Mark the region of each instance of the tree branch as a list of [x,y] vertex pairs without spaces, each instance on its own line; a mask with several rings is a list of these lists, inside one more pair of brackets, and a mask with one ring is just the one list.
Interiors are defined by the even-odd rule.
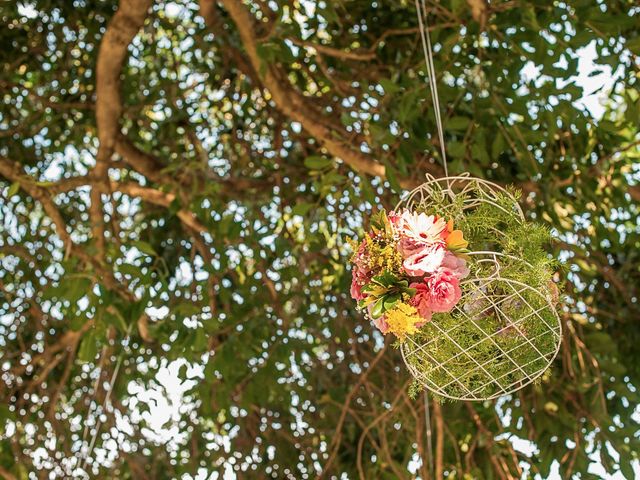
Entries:
[[487,0],[467,0],[467,3],[471,11],[471,14],[474,20],[479,23],[481,30],[484,30],[489,16],[490,11],[490,7]]
[[[112,190],[116,190],[127,195],[134,197],[138,197],[150,203],[168,208],[176,198],[176,194],[163,192],[152,188],[144,187],[132,182],[112,182],[111,185]],[[196,232],[201,233],[207,232],[209,230],[198,221],[196,217],[191,211],[184,209],[180,209],[176,214],[183,224]]]
[[90,214],[92,222],[92,234],[95,240],[100,259],[104,256],[105,231],[102,195],[108,188],[108,163],[113,153],[115,142],[119,132],[119,122],[122,112],[122,102],[120,90],[120,76],[127,53],[128,46],[143,24],[153,0],[121,0],[118,10],[108,25],[99,49],[96,67],[96,116],[99,144],[96,160],[95,175],[96,181],[91,190]]
[[4,157],[0,157],[0,175],[19,184],[22,189],[41,204],[45,212],[52,221],[58,236],[65,246],[66,255],[73,254],[86,264],[91,265],[104,285],[111,290],[120,294],[124,299],[129,301],[135,298],[133,294],[121,286],[114,276],[112,271],[106,268],[95,257],[91,255],[83,248],[76,245],[67,229],[67,225],[53,199],[53,194],[44,187],[38,186],[35,181],[22,171],[21,165]]
[[435,466],[434,472],[435,480],[441,480],[443,477],[443,470],[444,434],[444,425],[442,412],[440,404],[437,400],[433,400],[432,404],[433,406],[433,413],[436,430],[436,437],[435,456],[434,460]]
[[375,59],[376,55],[375,51],[368,50],[360,51],[352,51],[339,49],[325,45],[302,40],[294,37],[288,37],[287,39],[296,45],[314,50],[319,53],[332,57],[344,60],[367,61]]
[[[324,146],[330,154],[340,159],[357,171],[370,175],[385,178],[386,170],[384,166],[358,150],[351,148],[349,140],[345,136],[345,132],[328,127],[325,120],[321,118],[314,105],[292,88],[286,76],[273,65],[263,65],[257,51],[258,43],[253,27],[255,22],[253,17],[244,5],[241,0],[221,0],[236,25],[240,36],[253,68],[258,72],[263,71],[262,77],[263,83],[269,91],[276,106],[283,114],[292,120],[301,124],[304,129]],[[214,0],[201,0],[201,4],[212,2]]]
[[7,470],[0,466],[0,477],[1,475],[4,480],[17,480],[17,477]]

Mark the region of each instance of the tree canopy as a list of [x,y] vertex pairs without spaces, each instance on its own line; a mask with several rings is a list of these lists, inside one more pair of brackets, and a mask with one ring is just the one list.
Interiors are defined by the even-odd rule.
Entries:
[[[1,3],[0,92],[0,478],[189,478],[234,470],[239,478],[429,478],[423,397],[409,398],[410,377],[396,348],[361,317],[349,295],[349,239],[357,237],[376,208],[394,206],[403,191],[443,172],[414,5],[411,1],[319,0],[119,0],[39,0]],[[565,295],[561,309],[564,339],[559,357],[540,382],[495,403],[431,402],[435,478],[518,478],[531,475],[590,478],[589,465],[597,461],[605,471],[631,478],[639,447],[637,410],[640,375],[640,250],[639,15],[636,1],[427,0],[451,174],[467,173],[521,189],[526,216],[551,228],[555,240],[548,251],[565,265],[556,275]],[[158,387],[157,372],[176,359],[186,392],[177,416],[167,420],[167,438],[154,437],[140,392]],[[603,116],[595,116],[578,101],[585,93],[575,79],[584,47],[596,49],[594,73],[607,68],[615,75]]]

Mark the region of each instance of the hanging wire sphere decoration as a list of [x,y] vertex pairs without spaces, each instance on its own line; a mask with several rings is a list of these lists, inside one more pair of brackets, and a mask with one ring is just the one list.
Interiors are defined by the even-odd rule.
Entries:
[[[403,360],[412,376],[423,386],[439,396],[457,400],[484,401],[512,393],[535,381],[547,370],[558,353],[562,337],[561,324],[556,308],[557,292],[550,281],[551,275],[536,275],[534,266],[515,256],[492,250],[510,240],[499,222],[487,226],[487,231],[475,234],[484,250],[470,252],[467,257],[471,275],[459,283],[463,295],[451,312],[434,314],[431,320],[415,334],[407,337],[400,345]],[[526,225],[524,216],[514,194],[488,181],[464,175],[437,179],[428,176],[426,183],[417,188],[398,204],[396,211],[403,208],[454,217],[461,223],[465,215],[487,208],[499,211],[505,224]]]

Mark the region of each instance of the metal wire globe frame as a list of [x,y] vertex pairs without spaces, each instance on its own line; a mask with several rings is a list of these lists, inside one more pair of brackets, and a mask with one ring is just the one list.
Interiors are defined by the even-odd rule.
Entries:
[[[419,344],[411,335],[401,345],[402,358],[412,376],[426,388],[439,396],[455,400],[482,401],[494,399],[514,392],[532,383],[546,371],[559,352],[562,335],[561,322],[550,294],[546,289],[539,289],[502,275],[502,263],[507,262],[513,265],[522,262],[522,268],[532,267],[521,259],[494,251],[477,251],[469,254],[476,266],[482,266],[483,277],[473,276],[460,282],[463,296],[451,313],[460,323],[467,322],[478,332],[480,337],[475,344],[465,347],[459,345],[455,338],[457,325],[447,329],[441,328],[437,313],[429,324],[438,336]],[[447,210],[447,200],[452,207],[457,196],[463,195],[462,211],[472,210],[485,202],[524,222],[524,214],[515,197],[503,187],[488,181],[463,174],[458,176],[436,178],[427,174],[426,182],[410,192],[396,207],[396,212],[403,208],[414,210],[427,208],[435,203]],[[464,310],[470,303],[479,299],[487,303],[483,311],[492,310],[494,317],[504,323],[504,327],[488,333],[483,326],[484,319],[473,315]],[[474,349],[491,344],[497,356],[484,364],[473,357]],[[439,339],[445,339],[454,352],[450,358],[437,360],[435,354],[429,349],[437,347]],[[506,332],[521,341],[515,348],[504,349],[496,339]],[[452,362],[463,361],[470,365],[469,371],[460,379],[450,372]],[[518,362],[516,349],[529,348],[535,357],[525,365]],[[524,328],[526,321],[536,320],[543,331],[530,338]],[[486,380],[473,387],[465,384],[465,380],[474,374]],[[502,361],[507,370],[497,377],[489,372],[496,367],[496,361]],[[522,307],[518,315],[508,314],[504,311],[509,302]],[[424,369],[417,369],[412,361],[418,356],[429,363]],[[506,196],[512,200],[511,211],[507,210],[499,199]],[[485,292],[495,286],[503,294],[488,294]],[[526,296],[537,299],[538,303],[527,300]],[[549,349],[549,338],[550,334],[552,342]],[[540,347],[546,341],[547,348]],[[444,377],[447,381],[437,382]]]
[[[455,400],[482,401],[494,399],[514,392],[532,383],[546,371],[559,352],[562,336],[561,323],[552,298],[538,289],[501,275],[501,258],[515,261],[519,259],[494,252],[474,252],[470,255],[480,257],[477,262],[494,264],[494,272],[486,277],[474,277],[462,281],[463,296],[451,313],[460,323],[446,329],[439,325],[438,313],[429,323],[437,332],[439,337],[418,344],[410,335],[401,345],[402,358],[412,376],[426,388],[439,396]],[[504,327],[488,333],[482,325],[482,315],[473,315],[467,308],[471,302],[484,302],[480,314],[490,310],[504,323]],[[450,370],[452,362],[463,361],[472,365],[466,373],[466,378],[475,375],[485,376],[486,381],[471,389],[465,382],[465,378],[457,378]],[[472,346],[462,347],[456,340],[456,330],[465,322],[470,322],[480,337]],[[487,341],[495,350],[497,356],[488,361],[478,361],[473,355],[474,349]],[[430,350],[438,347],[438,340],[444,338],[453,348],[453,353],[449,358],[437,360],[436,354]],[[543,330],[531,338],[523,325],[532,319],[539,321]],[[505,350],[496,339],[505,333],[520,341],[515,346]],[[536,355],[526,364],[519,364],[516,352],[523,348],[528,348]],[[504,306],[510,302],[522,305],[521,314],[515,318],[504,311]],[[417,354],[430,363],[427,369],[417,369],[411,361]],[[509,367],[506,372],[497,377],[491,373],[498,361]],[[501,294],[487,294],[486,290],[497,284],[505,291]],[[537,297],[540,304],[534,306],[526,294]],[[448,380],[443,385],[433,378],[437,375],[440,379],[444,375]],[[549,335],[552,340],[551,348],[541,347],[544,339],[549,344]]]

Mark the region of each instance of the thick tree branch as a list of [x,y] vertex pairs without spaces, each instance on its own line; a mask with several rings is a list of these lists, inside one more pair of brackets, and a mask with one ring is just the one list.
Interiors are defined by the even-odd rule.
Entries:
[[123,135],[119,133],[114,144],[114,148],[117,154],[121,156],[123,160],[139,173],[143,175],[149,180],[156,183],[164,185],[170,185],[174,183],[172,177],[161,172],[165,166],[155,157],[140,150],[127,138]]
[[[357,171],[374,176],[385,177],[386,170],[384,166],[358,150],[352,148],[348,139],[344,137],[344,133],[328,127],[325,122],[318,120],[315,106],[293,89],[287,78],[272,65],[264,66],[258,54],[258,42],[253,28],[254,19],[241,0],[222,0],[223,4],[236,24],[242,41],[253,68],[257,71],[263,71],[262,79],[265,86],[269,91],[278,109],[288,118],[301,124],[304,129],[321,143],[331,155],[341,159]],[[202,5],[214,0],[201,0]]]
[[122,100],[120,90],[120,76],[127,53],[128,46],[142,26],[153,0],[121,0],[118,10],[109,23],[101,43],[98,55],[96,69],[96,120],[98,132],[99,148],[96,157],[96,165],[95,169],[96,183],[92,186],[90,213],[92,221],[92,232],[101,259],[104,249],[104,215],[101,196],[108,190],[108,163],[114,150],[114,146],[119,132],[119,122],[122,112]]
[[296,45],[312,49],[319,53],[344,60],[365,61],[370,61],[376,58],[376,54],[375,51],[367,50],[355,50],[353,51],[340,49],[321,44],[306,41],[293,37],[287,37],[291,42]]
[[254,178],[221,178],[211,174],[206,176],[205,182],[198,182],[194,183],[190,177],[176,178],[163,171],[165,164],[158,158],[141,150],[123,135],[119,135],[115,145],[115,150],[129,166],[152,182],[176,189],[187,189],[190,194],[201,194],[209,181],[221,186],[221,193],[223,197],[235,197],[239,191],[250,189],[257,189],[264,190],[272,185],[271,181]]
[[1,475],[4,480],[17,480],[17,477],[7,470],[0,466],[0,477]]
[[485,0],[467,0],[467,3],[471,11],[471,14],[474,20],[478,23],[483,31],[489,16],[490,10],[489,3]]
[[437,400],[432,401],[433,409],[433,414],[435,423],[436,433],[435,460],[434,458],[435,467],[434,472],[435,480],[441,480],[443,477],[443,472],[444,468],[443,464],[444,442],[444,424],[441,406]]

